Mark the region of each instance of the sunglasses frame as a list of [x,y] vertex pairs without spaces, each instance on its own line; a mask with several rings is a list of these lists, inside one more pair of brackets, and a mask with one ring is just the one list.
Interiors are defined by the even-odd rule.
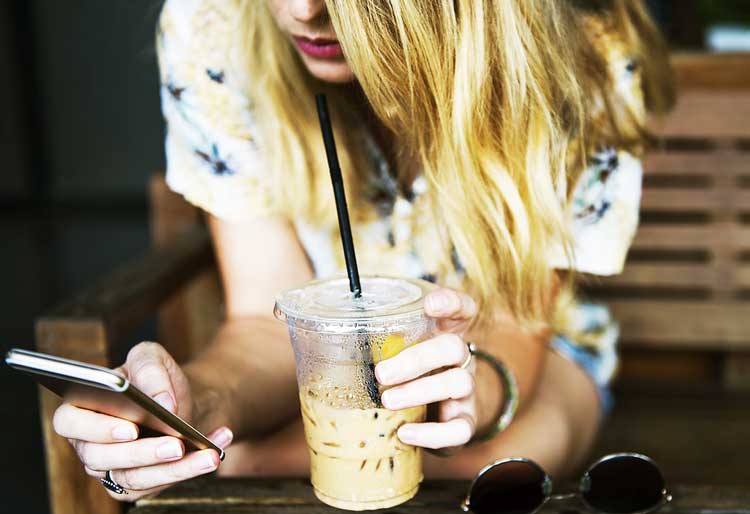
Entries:
[[[598,509],[589,504],[581,491],[584,482],[595,467],[610,460],[626,457],[638,458],[652,465],[664,479],[661,469],[652,458],[639,453],[629,452],[621,452],[606,455],[593,462],[586,470],[580,478],[577,492],[558,494],[552,494],[553,481],[546,471],[537,463],[530,459],[524,458],[507,458],[498,460],[483,467],[472,481],[467,494],[460,506],[462,512],[471,512],[471,496],[476,483],[488,471],[498,466],[512,462],[520,462],[531,465],[540,471],[545,476],[542,484],[543,500],[536,508],[524,514],[535,514],[539,511],[550,501],[555,501],[575,499],[581,502],[587,511],[599,514],[616,514]],[[672,495],[667,492],[666,484],[661,493],[661,500],[653,506],[645,510],[632,512],[627,514],[648,514],[653,513],[672,501]]]

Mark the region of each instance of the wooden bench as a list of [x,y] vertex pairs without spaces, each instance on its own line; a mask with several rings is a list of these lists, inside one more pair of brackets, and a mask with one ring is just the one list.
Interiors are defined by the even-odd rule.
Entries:
[[[747,383],[748,343],[750,339],[750,274],[750,231],[747,196],[750,186],[750,170],[743,157],[750,149],[747,140],[750,109],[750,59],[745,57],[681,56],[674,58],[680,83],[699,87],[684,91],[677,109],[657,131],[665,137],[662,148],[648,157],[642,227],[624,275],[587,286],[587,292],[611,302],[622,326],[624,344],[622,373],[625,378],[695,382],[741,385]],[[159,339],[178,360],[185,360],[209,340],[220,319],[220,294],[209,236],[200,222],[199,213],[166,188],[161,177],[151,183],[153,250],[118,269],[87,290],[40,317],[36,323],[36,341],[38,350],[107,366],[121,362],[136,327],[159,312]],[[735,402],[747,402],[747,397],[728,396],[719,390],[701,391],[696,399],[673,387],[659,396],[650,389],[623,389],[619,405],[605,430],[599,449],[643,449],[663,461],[667,472],[681,481],[680,469],[696,469],[695,480],[734,477],[743,468],[742,455],[750,455],[750,438],[740,436],[749,419],[733,415]],[[111,500],[98,482],[85,475],[68,442],[52,433],[51,416],[59,400],[42,389],[41,402],[51,506],[54,514],[106,514],[122,512],[123,506]],[[164,496],[161,505],[180,504],[179,492],[191,490],[186,484]],[[269,508],[244,509],[223,503],[223,509],[239,512],[270,512]],[[209,501],[215,501],[213,484],[200,493]],[[185,511],[214,512],[205,505],[194,505]],[[156,511],[145,505],[140,512],[180,512],[166,507]],[[713,422],[723,423],[725,435],[717,434]],[[306,512],[323,511],[306,504]],[[294,512],[278,506],[273,512]]]
[[587,293],[608,301],[622,327],[623,371],[625,375],[674,380],[718,382],[731,387],[750,387],[750,222],[750,57],[742,55],[680,55],[673,58],[680,91],[677,107],[668,117],[651,125],[659,137],[659,145],[646,156],[640,226],[623,274],[587,285]]

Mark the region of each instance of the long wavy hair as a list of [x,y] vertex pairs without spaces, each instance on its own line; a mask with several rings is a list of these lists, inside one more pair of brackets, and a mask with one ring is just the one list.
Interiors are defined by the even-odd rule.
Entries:
[[[574,181],[585,165],[585,150],[596,142],[589,105],[594,94],[603,99],[608,111],[618,114],[617,99],[608,94],[606,59],[592,48],[583,20],[588,16],[605,17],[644,66],[647,102],[656,110],[666,110],[670,95],[669,82],[659,70],[666,61],[664,47],[640,0],[579,1],[533,0],[326,0],[327,10],[347,60],[373,112],[393,134],[400,153],[414,156],[427,183],[436,224],[445,228],[444,246],[446,267],[454,250],[465,270],[466,287],[478,300],[484,315],[503,307],[522,321],[543,320],[548,313],[541,301],[552,280],[548,262],[549,249],[557,243],[569,248],[561,190]],[[302,216],[312,220],[333,219],[333,204],[312,94],[323,89],[329,93],[341,158],[352,196],[371,166],[364,158],[360,134],[363,124],[341,87],[321,83],[310,75],[287,37],[280,32],[264,1],[247,0],[242,25],[248,32],[249,91],[258,121],[259,136],[276,179],[277,204],[290,216]],[[643,139],[642,119],[612,114],[606,130],[607,137],[632,144]]]

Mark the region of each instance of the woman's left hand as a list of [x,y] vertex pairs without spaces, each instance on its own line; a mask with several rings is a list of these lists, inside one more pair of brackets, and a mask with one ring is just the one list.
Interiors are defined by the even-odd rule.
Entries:
[[472,361],[464,368],[460,367],[469,360],[469,348],[462,335],[477,312],[476,302],[467,294],[449,289],[443,288],[431,292],[425,297],[424,306],[427,315],[436,319],[438,335],[430,339],[408,347],[395,356],[376,364],[375,375],[381,385],[392,386],[382,394],[382,404],[389,409],[396,410],[438,402],[438,422],[413,423],[405,424],[398,429],[399,439],[404,443],[433,449],[459,447],[467,443],[475,433],[476,419],[476,410],[474,373],[475,367]]

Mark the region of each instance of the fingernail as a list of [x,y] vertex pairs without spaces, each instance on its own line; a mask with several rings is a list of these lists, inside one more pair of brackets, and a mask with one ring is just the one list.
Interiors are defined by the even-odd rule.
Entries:
[[392,367],[385,363],[381,363],[375,366],[375,373],[376,377],[380,383],[385,385],[393,383],[394,378],[393,373],[395,370],[392,369]]
[[195,467],[200,471],[207,471],[215,469],[218,465],[218,454],[214,451],[207,451],[209,452],[201,453],[196,460]]
[[381,400],[384,406],[388,409],[394,410],[400,408],[403,404],[403,396],[400,392],[393,390],[386,390],[382,395]]
[[116,425],[112,430],[112,436],[115,440],[126,441],[133,440],[137,438],[137,432],[135,428],[131,425]]
[[427,309],[437,313],[445,311],[448,307],[448,300],[444,294],[435,294],[428,296],[425,300]]
[[413,444],[416,442],[417,432],[413,426],[407,425],[402,425],[398,430],[397,435],[401,441],[407,444]]
[[152,398],[163,407],[171,412],[175,413],[175,405],[170,394],[167,392],[161,392]]
[[231,430],[227,428],[224,428],[215,436],[213,440],[215,444],[223,449],[231,442],[233,438],[233,434]]
[[156,453],[159,458],[165,460],[176,459],[174,458],[182,457],[183,453],[183,448],[178,442],[174,440],[170,440],[163,443],[156,448]]

